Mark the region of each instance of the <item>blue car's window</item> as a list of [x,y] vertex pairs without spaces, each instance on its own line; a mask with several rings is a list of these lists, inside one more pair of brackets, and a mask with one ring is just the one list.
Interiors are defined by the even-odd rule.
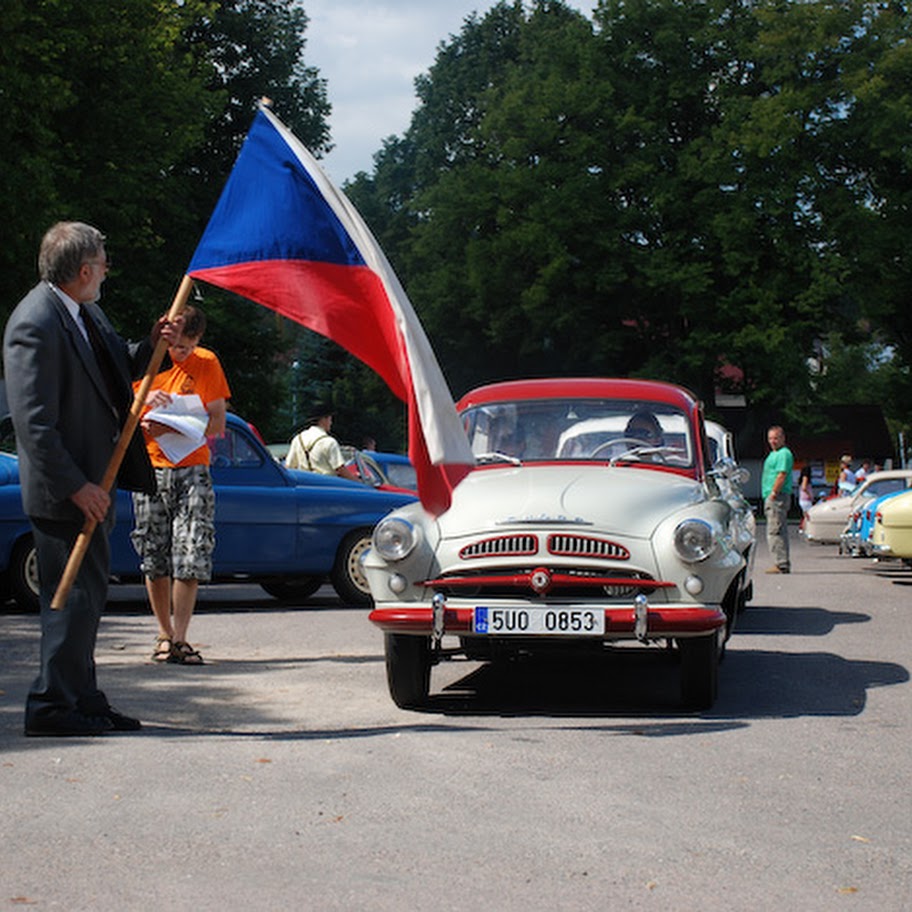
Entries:
[[234,427],[228,426],[224,437],[209,439],[209,444],[211,455],[211,462],[213,467],[233,467],[248,468],[257,467],[263,464],[262,455],[246,437]]
[[397,487],[405,488],[413,490],[417,490],[417,481],[416,472],[413,466],[405,463],[391,463],[387,465],[387,472],[390,482]]

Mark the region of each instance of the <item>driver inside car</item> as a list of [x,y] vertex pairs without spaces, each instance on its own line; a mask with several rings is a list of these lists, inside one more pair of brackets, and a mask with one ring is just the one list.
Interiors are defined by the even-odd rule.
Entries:
[[648,446],[659,447],[664,445],[664,438],[661,426],[654,414],[645,410],[641,410],[634,413],[629,420],[625,432],[625,437],[641,441]]

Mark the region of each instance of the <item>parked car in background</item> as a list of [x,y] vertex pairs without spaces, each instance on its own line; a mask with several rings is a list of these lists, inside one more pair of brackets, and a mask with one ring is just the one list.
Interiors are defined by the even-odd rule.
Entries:
[[354,472],[360,481],[379,489],[413,493],[417,491],[417,476],[414,468],[407,456],[368,450],[361,450],[348,446],[343,446],[342,451],[349,469]]
[[[341,450],[349,468],[357,474],[359,480],[376,488],[388,490],[417,492],[417,477],[414,467],[407,456],[370,450],[360,450],[350,445],[342,445]],[[290,447],[290,443],[269,443],[266,448],[283,465]]]
[[[415,494],[378,490],[352,480],[283,468],[271,455],[252,428],[237,415],[229,414],[225,437],[209,441],[212,454],[211,468],[216,495],[216,546],[214,554],[214,582],[243,580],[258,583],[274,597],[299,600],[310,596],[329,578],[341,599],[354,605],[370,602],[369,588],[361,567],[361,557],[369,546],[373,527],[388,511],[415,500]],[[21,508],[17,457],[0,453],[0,569],[10,592],[23,607],[37,608],[37,573],[30,526]],[[139,562],[129,537],[133,524],[132,500],[128,492],[116,491],[117,521],[111,539],[113,576],[120,581],[139,580]]]
[[905,493],[904,489],[889,492],[878,497],[862,500],[853,510],[849,518],[847,525],[840,538],[840,554],[844,554],[854,557],[868,557],[872,554],[871,537],[873,530],[875,517],[882,503],[894,497],[901,496]]
[[401,489],[417,492],[417,476],[415,468],[407,456],[401,454],[387,453],[376,451],[362,451],[363,455],[374,463],[380,470],[388,485]]
[[912,492],[906,492],[880,504],[873,517],[873,526],[870,538],[870,553],[877,558],[899,559],[908,566],[912,566]]
[[284,462],[290,448],[290,442],[278,442],[274,443],[270,443],[266,445],[267,449],[274,458],[279,462],[284,465]]
[[807,513],[804,530],[805,538],[810,542],[829,544],[838,544],[851,516],[865,501],[890,492],[906,490],[912,486],[912,469],[905,470],[889,470],[870,474],[850,495],[827,499],[814,504]]
[[723,459],[713,469],[701,405],[687,390],[669,384],[639,380],[551,379],[497,383],[471,392],[457,404],[478,464],[455,489],[450,510],[434,519],[416,503],[394,511],[378,524],[364,566],[376,605],[369,618],[383,631],[390,694],[399,707],[419,707],[428,700],[432,665],[458,652],[477,660],[608,651],[615,644],[666,642],[679,653],[681,698],[689,707],[709,707],[716,697],[718,660],[724,643],[750,591],[754,517],[742,498],[724,490],[719,478],[733,484],[736,469]]

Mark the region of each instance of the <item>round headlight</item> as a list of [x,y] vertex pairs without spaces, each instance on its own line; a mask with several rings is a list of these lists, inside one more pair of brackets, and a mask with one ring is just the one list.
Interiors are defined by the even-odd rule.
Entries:
[[377,552],[383,559],[391,562],[401,560],[410,554],[417,544],[419,539],[417,529],[408,521],[399,517],[389,517],[381,520],[375,528],[373,536],[373,545]]
[[715,547],[716,542],[714,533],[710,524],[702,520],[690,519],[679,524],[675,530],[674,537],[674,545],[679,556],[683,561],[691,563],[703,561],[711,555]]

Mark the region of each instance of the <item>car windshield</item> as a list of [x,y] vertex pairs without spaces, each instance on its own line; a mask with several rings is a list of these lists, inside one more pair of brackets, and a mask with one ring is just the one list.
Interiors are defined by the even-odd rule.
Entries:
[[685,414],[675,407],[661,403],[630,400],[570,399],[550,399],[484,404],[467,409],[461,416],[477,461],[529,462],[555,460],[575,460],[649,463],[687,468],[693,466],[695,450],[690,424]]
[[387,463],[386,470],[390,483],[398,487],[413,490],[417,490],[417,479],[415,467],[408,463]]

